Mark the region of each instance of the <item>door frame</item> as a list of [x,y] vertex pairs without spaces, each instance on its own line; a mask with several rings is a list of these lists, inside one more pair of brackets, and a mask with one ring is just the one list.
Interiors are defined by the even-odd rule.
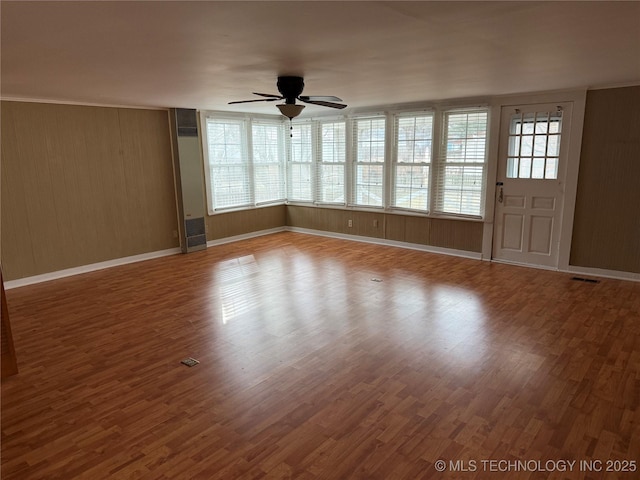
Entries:
[[499,154],[499,148],[501,135],[501,113],[504,107],[511,107],[550,103],[572,103],[571,127],[568,132],[563,132],[563,148],[567,148],[567,161],[564,182],[564,199],[560,215],[558,261],[556,270],[568,271],[569,265],[575,206],[576,200],[578,177],[587,88],[579,90],[533,94],[496,96],[490,104],[490,134],[485,202],[485,219],[483,231],[483,239],[482,256],[483,260],[493,261],[494,225],[494,219],[496,211],[496,184],[498,176]]

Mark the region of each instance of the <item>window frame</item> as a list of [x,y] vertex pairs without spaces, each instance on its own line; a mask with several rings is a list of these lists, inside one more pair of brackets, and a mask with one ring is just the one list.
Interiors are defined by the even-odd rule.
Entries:
[[[251,165],[253,193],[253,201],[255,206],[267,205],[277,203],[283,203],[287,199],[286,176],[286,148],[284,140],[284,134],[280,122],[276,120],[256,119],[251,119],[249,126],[250,133],[249,140],[251,148],[250,152],[249,161]],[[268,162],[257,161],[256,145],[254,132],[259,127],[276,127],[276,137],[275,153],[277,160]],[[258,199],[258,180],[262,178],[257,172],[260,167],[272,167],[276,167],[278,171],[276,175],[266,175],[267,179],[270,176],[278,178],[278,195],[275,197]]]
[[[456,218],[474,221],[484,221],[486,213],[487,172],[490,167],[488,157],[492,140],[491,125],[491,107],[487,104],[452,106],[435,103],[414,108],[400,108],[384,111],[369,109],[350,115],[328,115],[294,119],[292,123],[286,118],[272,115],[236,114],[229,112],[201,111],[201,122],[204,126],[202,144],[204,149],[207,202],[209,215],[276,204],[297,204],[331,208],[367,211],[379,211],[436,218]],[[251,204],[219,208],[212,205],[212,189],[206,123],[207,119],[245,122],[249,126],[254,122],[278,123],[283,133],[284,198],[263,203],[255,203],[255,188],[251,184],[252,194]],[[443,210],[444,178],[446,171],[446,119],[448,114],[482,112],[486,115],[486,127],[484,139],[484,156],[481,165],[480,210],[478,215]],[[398,162],[398,118],[431,116],[431,157],[429,162],[411,163]],[[295,187],[292,166],[300,162],[293,161],[289,127],[307,123],[311,130],[311,148],[310,177],[311,199],[293,198],[292,191]],[[397,206],[397,165],[419,165],[429,167],[426,209]],[[377,119],[382,121],[384,134],[377,153],[383,152],[381,162],[358,161],[358,135],[356,130],[359,120]],[[381,205],[357,203],[357,172],[360,165],[379,165],[381,169]],[[344,158],[342,162],[323,162],[323,146],[322,132],[325,125],[342,124],[344,129]],[[339,202],[325,201],[322,195],[322,166],[338,165],[342,167],[343,193]],[[247,148],[252,148],[250,134],[247,138]],[[251,169],[251,183],[255,174]],[[253,159],[249,160],[253,170]]]
[[[434,173],[433,177],[434,197],[434,202],[431,215],[438,217],[450,217],[481,220],[485,219],[487,180],[489,145],[491,140],[490,127],[490,107],[476,107],[452,108],[440,110],[438,117],[439,137],[438,150],[434,158]],[[483,140],[484,146],[483,158],[482,162],[467,161],[466,157],[458,162],[448,160],[448,151],[449,137],[447,132],[448,122],[448,117],[454,115],[473,114],[482,112],[485,116],[485,128]],[[445,210],[446,195],[447,169],[457,167],[462,168],[462,184],[465,180],[464,167],[480,168],[480,175],[481,183],[479,191],[479,209],[477,213],[456,212]],[[473,137],[464,137],[466,154],[467,141]],[[461,211],[462,209],[462,194],[464,190],[463,185],[460,189],[461,193]]]
[[[316,195],[314,199],[314,204],[322,206],[329,206],[346,207],[348,203],[349,193],[348,180],[347,182],[349,160],[348,121],[346,117],[341,118],[319,119],[315,122],[316,128],[316,137],[315,148],[316,154],[315,158],[316,162]],[[334,145],[342,143],[344,151],[342,161],[339,162],[335,161],[328,162],[324,161],[324,126],[340,124],[344,131],[344,135],[343,142],[330,142]],[[324,199],[322,192],[324,186],[322,181],[323,177],[321,171],[324,166],[342,166],[342,202],[331,201]]]
[[[203,111],[200,115],[200,122],[202,133],[203,166],[205,174],[207,210],[210,216],[231,211],[245,210],[268,205],[280,204],[286,201],[287,192],[286,179],[287,171],[285,154],[287,150],[283,136],[282,121],[275,116],[245,115],[234,115],[227,112],[219,112]],[[224,123],[241,125],[241,148],[247,179],[245,184],[249,190],[247,203],[219,206],[215,202],[215,186],[212,171],[215,166],[212,162],[209,138],[209,121],[217,123]],[[278,146],[277,146],[279,161],[270,163],[272,165],[278,164],[280,168],[279,179],[282,186],[280,190],[282,198],[257,201],[256,186],[256,177],[254,161],[253,125],[278,125]]]
[[240,148],[242,160],[241,164],[245,169],[245,175],[247,179],[245,183],[249,190],[246,203],[227,206],[217,207],[215,204],[216,193],[214,187],[214,175],[213,171],[216,167],[212,164],[209,137],[209,117],[204,115],[201,119],[201,125],[204,125],[204,132],[202,140],[203,144],[204,170],[206,183],[205,187],[208,213],[210,216],[223,211],[252,208],[253,206],[253,189],[251,185],[252,179],[252,174],[248,160],[246,121],[242,118],[227,116],[219,116],[215,118],[216,123],[223,124],[239,125],[240,129]]
[[[314,144],[315,126],[314,121],[309,120],[293,123],[291,125],[290,135],[286,135],[287,178],[286,203],[296,203],[313,204],[316,196],[316,156],[315,152],[316,148]],[[294,145],[293,137],[296,127],[309,127],[310,149],[310,162],[294,160],[293,144]],[[296,198],[292,196],[293,189],[295,184],[293,176],[293,165],[309,165],[309,186],[310,198]]]
[[[563,109],[553,111],[538,111],[525,114],[519,111],[511,115],[509,122],[507,153],[507,169],[505,173],[506,178],[513,179],[542,180],[554,181],[558,179],[562,140],[564,134],[562,130],[563,124]],[[537,154],[536,145],[537,138],[544,138],[544,155]],[[531,146],[531,152],[527,155],[522,152],[524,143],[523,139],[530,138]],[[536,168],[536,160],[542,160],[542,176],[533,176]],[[528,171],[528,176],[522,175],[523,160],[529,160]],[[550,154],[550,139],[555,139],[555,154]],[[545,131],[538,131],[538,124],[546,123]],[[530,133],[525,131],[525,124],[529,124],[533,127]],[[546,116],[546,122],[539,122],[540,115]],[[556,126],[557,131],[552,131],[552,126]],[[553,168],[548,176],[550,164]],[[553,163],[548,162],[553,159]]]
[[[389,122],[388,115],[382,114],[368,114],[356,116],[351,118],[349,123],[351,132],[350,139],[347,145],[351,144],[351,149],[347,153],[348,168],[350,176],[347,189],[348,198],[349,198],[348,206],[356,208],[381,210],[380,209],[388,209],[388,200],[389,196],[387,192],[388,180],[387,175],[389,159],[388,148],[388,124]],[[381,180],[380,187],[380,205],[368,203],[358,203],[358,190],[359,167],[370,167],[375,166],[382,167],[379,176]],[[367,121],[374,122],[381,121],[384,134],[382,142],[378,139],[371,136],[368,142],[369,150],[367,157],[370,161],[362,161],[358,159],[361,151],[367,152],[365,148],[360,148],[359,144],[362,143],[358,131],[358,123]],[[372,161],[374,155],[370,148],[375,147],[383,147],[375,149],[378,156],[382,152],[382,162],[378,161]],[[375,183],[362,183],[361,185],[375,186]]]
[[[398,112],[393,114],[393,142],[391,146],[392,152],[390,161],[391,173],[389,205],[388,208],[394,210],[410,212],[421,214],[429,214],[431,209],[433,192],[432,186],[433,180],[433,165],[435,141],[434,142],[436,112],[433,110],[425,110],[421,111],[410,111]],[[401,120],[406,119],[412,119],[414,120],[427,118],[431,119],[430,137],[428,140],[430,143],[428,161],[418,162],[400,162],[399,148],[400,134],[399,128]],[[425,208],[423,209],[398,205],[398,169],[403,166],[410,167],[418,167],[427,168],[426,195]],[[413,152],[415,155],[415,144],[420,140],[424,141],[427,139],[416,139],[415,136],[412,140],[414,144],[414,148]],[[408,188],[412,189],[412,185]]]

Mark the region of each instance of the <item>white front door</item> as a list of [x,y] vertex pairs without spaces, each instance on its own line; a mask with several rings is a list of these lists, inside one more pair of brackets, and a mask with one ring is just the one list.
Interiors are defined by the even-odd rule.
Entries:
[[502,107],[494,226],[493,259],[536,266],[557,268],[564,195],[564,182],[567,160],[567,145],[571,116],[571,103],[560,103]]

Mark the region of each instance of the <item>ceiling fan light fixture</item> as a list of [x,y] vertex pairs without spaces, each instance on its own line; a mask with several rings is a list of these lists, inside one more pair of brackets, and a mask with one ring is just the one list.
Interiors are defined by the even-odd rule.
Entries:
[[275,106],[277,106],[281,113],[283,115],[291,120],[299,115],[305,107],[304,105],[292,104],[279,104]]

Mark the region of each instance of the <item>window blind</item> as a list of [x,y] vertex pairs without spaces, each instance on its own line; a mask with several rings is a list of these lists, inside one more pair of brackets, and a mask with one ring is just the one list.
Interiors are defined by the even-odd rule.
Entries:
[[282,122],[255,121],[251,125],[252,161],[256,204],[278,201],[285,200],[284,175],[284,139]]
[[480,110],[456,111],[445,111],[443,115],[442,143],[438,160],[436,207],[435,211],[442,213],[476,216],[482,216],[483,212],[482,198],[483,199],[487,144],[488,113],[486,109]]
[[392,159],[393,165],[393,182],[392,207],[415,210],[426,212],[429,207],[429,188],[432,151],[433,117],[431,113],[416,115],[396,115],[394,129],[394,146]]
[[248,152],[246,147],[247,143],[245,123],[241,120],[232,120],[207,118],[206,124],[207,128],[208,164],[210,181],[208,186],[209,210],[213,211],[226,208],[248,206],[252,204],[250,166]]
[[[249,208],[259,204],[292,201],[365,207],[406,209],[417,212],[482,217],[485,186],[488,119],[488,108],[472,108],[435,112],[428,111],[362,115],[352,118],[299,120],[293,123],[290,138],[286,124],[279,119],[244,117],[207,117],[208,189],[210,212],[233,208]],[[513,158],[519,161],[528,154],[523,144],[531,139],[532,158],[541,157],[544,142],[544,178],[551,178],[554,173],[554,158],[558,153],[555,146],[560,137],[560,119],[550,114],[546,117],[539,113],[531,123],[522,117],[514,123],[511,142],[518,143],[518,155],[512,150]],[[387,119],[393,123],[393,128],[387,128]],[[537,170],[532,166],[531,175],[538,175]],[[527,133],[531,125],[535,132]]]
[[310,122],[296,123],[291,126],[291,134],[289,142],[289,170],[288,193],[288,199],[294,201],[306,201],[310,202],[314,200],[313,183],[313,165],[314,161],[313,148],[313,129],[314,125]]
[[346,169],[346,121],[333,121],[331,122],[320,122],[317,131],[316,143],[319,148],[317,167],[318,173],[318,201],[322,203],[346,204],[345,179]]
[[353,118],[352,125],[353,153],[353,188],[351,204],[358,206],[365,206],[384,207],[384,180],[386,119],[383,115],[375,117]]

